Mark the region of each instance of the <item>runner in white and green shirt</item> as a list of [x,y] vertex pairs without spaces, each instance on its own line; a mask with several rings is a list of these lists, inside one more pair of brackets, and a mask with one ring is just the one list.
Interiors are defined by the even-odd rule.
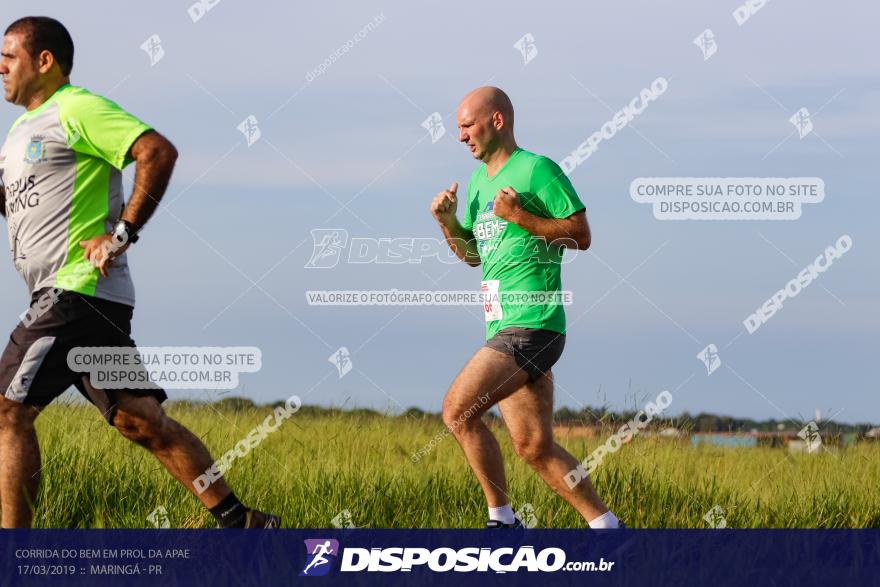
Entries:
[[461,223],[456,216],[458,183],[436,195],[430,208],[453,252],[470,266],[482,266],[487,344],[474,355],[451,384],[443,403],[443,419],[458,441],[483,490],[489,506],[488,528],[515,528],[524,525],[509,503],[503,459],[496,439],[480,417],[497,403],[517,453],[529,463],[542,479],[580,513],[593,529],[624,527],[596,493],[588,477],[570,486],[566,481],[581,464],[552,439],[553,383],[551,368],[561,356],[565,340],[565,317],[561,296],[561,260],[565,248],[588,249],[591,238],[584,205],[562,170],[551,160],[519,148],[513,135],[514,113],[509,97],[497,87],[482,87],[468,94],[458,107],[459,140],[467,145],[475,158],[483,162],[471,175]]
[[[160,404],[167,397],[163,389],[94,389],[87,375],[69,369],[68,352],[81,347],[135,347],[130,334],[135,297],[125,252],[155,210],[168,184],[178,154],[169,141],[114,103],[70,84],[74,48],[69,33],[59,21],[44,17],[27,17],[11,24],[4,34],[0,71],[6,100],[27,110],[15,121],[0,151],[0,211],[8,222],[10,251],[16,268],[24,279],[32,302],[0,357],[0,504],[3,528],[30,527],[39,483],[40,455],[33,423],[41,409],[74,385],[123,436],[149,450],[187,489],[194,493],[211,512],[221,527],[279,527],[281,518],[244,507],[221,478],[208,487],[197,490],[194,482],[215,463],[199,439],[165,414]],[[125,204],[122,189],[122,168],[135,161],[134,190]]]
[[16,269],[24,278],[30,294],[47,287],[54,287],[132,306],[135,302],[134,289],[124,253],[116,256],[105,277],[85,257],[80,243],[108,233],[123,211],[122,169],[131,162],[130,150],[134,142],[152,128],[107,99],[97,96],[82,88],[64,84],[39,106],[21,115],[13,125],[0,152],[0,177],[5,187],[5,213],[9,227],[9,243]]

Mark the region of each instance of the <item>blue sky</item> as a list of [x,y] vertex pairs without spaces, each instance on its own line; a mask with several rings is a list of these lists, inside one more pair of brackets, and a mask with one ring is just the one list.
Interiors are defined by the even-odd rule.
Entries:
[[[870,368],[878,330],[875,222],[880,83],[868,46],[880,9],[860,3],[770,1],[739,27],[732,14],[739,2],[621,3],[483,3],[327,2],[309,9],[280,2],[248,3],[220,0],[195,23],[187,13],[187,5],[94,2],[88,14],[65,3],[7,1],[5,17],[47,13],[63,21],[73,33],[77,52],[72,81],[113,99],[166,134],[182,153],[164,204],[130,254],[138,299],[134,328],[136,342],[151,346],[258,346],[264,355],[261,372],[243,375],[238,393],[262,402],[300,394],[307,403],[399,410],[412,405],[437,412],[449,382],[482,341],[483,319],[473,309],[428,307],[392,308],[309,307],[303,292],[316,289],[473,289],[479,286],[479,270],[427,260],[418,265],[340,265],[330,270],[307,270],[314,228],[343,228],[353,237],[436,237],[439,232],[427,209],[432,196],[455,180],[465,184],[476,162],[456,139],[454,108],[466,91],[488,82],[506,89],[514,102],[519,145],[560,161],[659,75],[669,80],[668,90],[572,174],[594,230],[592,249],[567,261],[562,281],[575,295],[566,350],[557,368],[556,405],[631,408],[667,389],[674,395],[670,413],[706,411],[757,418],[812,418],[817,408],[841,421],[880,423],[880,399]],[[821,177],[827,196],[793,221],[662,221],[629,197],[629,182],[638,177]],[[854,247],[753,335],[746,333],[742,321],[842,234],[851,235]],[[0,264],[1,327],[11,329],[28,298],[10,262]],[[305,76],[379,15],[383,19],[313,82]],[[816,133],[799,140],[788,118],[803,106],[811,110]],[[354,369],[341,379],[327,358],[341,345],[351,350]],[[722,366],[710,375],[695,355],[709,343],[718,345]],[[441,113],[448,133],[434,144],[421,124],[434,111]],[[719,50],[707,61],[693,41],[706,27],[713,30]],[[262,137],[249,148],[237,127],[249,114],[257,118]],[[153,66],[140,46],[153,34],[160,36],[164,57]],[[513,44],[529,32],[539,52],[527,65]],[[0,126],[8,127],[20,111],[0,105]]]

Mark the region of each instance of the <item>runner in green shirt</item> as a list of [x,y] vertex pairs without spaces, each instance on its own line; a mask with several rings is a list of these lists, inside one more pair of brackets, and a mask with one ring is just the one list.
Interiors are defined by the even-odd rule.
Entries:
[[[494,210],[498,190],[512,190],[511,199],[516,193],[523,211],[542,219],[565,219],[585,209],[568,179],[557,165],[549,159],[516,147],[499,169],[490,178],[486,165],[479,166],[471,176],[461,228],[474,234],[485,282],[499,283],[499,297],[509,294],[531,292],[552,294],[561,290],[561,260],[565,245],[578,246],[565,236],[555,242],[532,238],[532,233],[511,220],[500,217]],[[561,303],[518,303],[529,300],[525,295],[507,304],[499,304],[499,318],[486,320],[486,338],[490,339],[503,329],[513,327],[544,329],[565,334],[565,315]],[[583,220],[585,215],[577,215],[576,220]],[[553,302],[548,294],[545,301]],[[542,296],[533,296],[539,302]]]
[[579,466],[579,462],[552,439],[553,379],[551,368],[562,354],[565,338],[565,318],[561,288],[561,260],[565,248],[588,249],[591,238],[584,205],[560,167],[549,159],[519,148],[514,137],[514,111],[508,95],[496,87],[481,87],[468,94],[458,107],[459,140],[467,145],[475,158],[483,162],[471,175],[461,223],[457,218],[457,182],[435,196],[430,208],[453,252],[472,267],[482,265],[486,343],[470,360],[451,384],[443,403],[443,420],[457,439],[489,502],[489,528],[521,527],[509,502],[503,462],[497,440],[480,417],[497,403],[517,453],[594,528],[624,527],[598,496],[588,478],[570,488],[564,477]]

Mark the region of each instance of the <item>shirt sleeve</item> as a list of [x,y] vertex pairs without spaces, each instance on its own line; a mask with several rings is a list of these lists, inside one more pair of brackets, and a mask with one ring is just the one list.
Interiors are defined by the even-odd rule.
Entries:
[[533,168],[530,185],[532,194],[537,196],[540,208],[546,211],[551,218],[565,218],[586,208],[570,181],[561,168],[555,162],[545,157],[539,157]]
[[466,230],[473,231],[474,217],[472,209],[473,205],[471,194],[474,183],[474,173],[469,180],[467,190],[466,198],[462,220],[460,224]]
[[138,137],[152,128],[108,99],[92,94],[85,94],[73,98],[63,107],[64,125],[68,135],[68,142],[74,151],[103,159],[120,170],[132,162],[128,154],[131,147]]

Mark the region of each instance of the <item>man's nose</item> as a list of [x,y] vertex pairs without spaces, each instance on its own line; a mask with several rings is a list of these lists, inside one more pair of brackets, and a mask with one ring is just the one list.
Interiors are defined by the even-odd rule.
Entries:
[[466,134],[463,130],[460,130],[459,137],[459,141],[461,142],[465,142],[468,140],[468,136]]

